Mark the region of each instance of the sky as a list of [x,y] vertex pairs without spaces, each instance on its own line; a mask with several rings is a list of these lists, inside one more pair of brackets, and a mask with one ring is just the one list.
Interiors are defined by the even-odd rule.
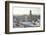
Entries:
[[30,14],[30,9],[33,16],[34,15],[40,15],[40,8],[36,7],[15,7],[17,6],[13,7],[13,15],[25,15],[23,14],[28,15]]

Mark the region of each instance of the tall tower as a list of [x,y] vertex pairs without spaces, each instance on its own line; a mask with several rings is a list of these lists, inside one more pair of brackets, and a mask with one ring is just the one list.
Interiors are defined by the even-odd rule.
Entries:
[[32,21],[32,12],[31,14],[32,11],[30,9],[30,16],[29,14],[30,18],[30,21]]
[[30,16],[32,16],[31,11],[30,9]]
[[32,20],[32,12],[31,14],[32,11],[30,9],[30,17]]

